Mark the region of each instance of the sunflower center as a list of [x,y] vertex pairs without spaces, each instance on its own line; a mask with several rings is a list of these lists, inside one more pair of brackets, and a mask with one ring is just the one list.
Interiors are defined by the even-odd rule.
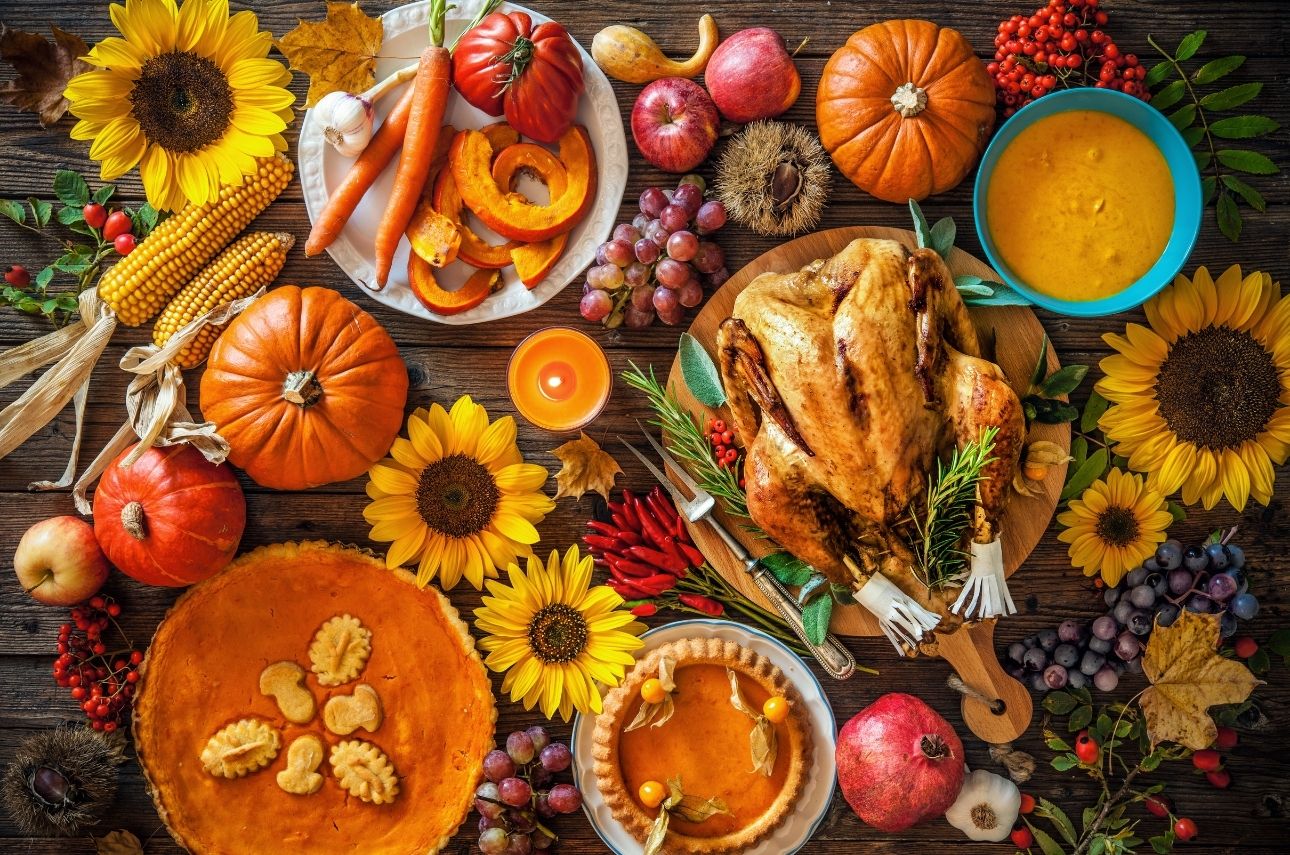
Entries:
[[1122,507],[1110,506],[1098,515],[1095,528],[1098,538],[1111,545],[1123,547],[1135,542],[1141,532],[1138,520],[1131,510]]
[[488,526],[499,503],[500,493],[492,476],[486,468],[475,460],[463,454],[455,454],[438,460],[425,468],[420,477],[416,494],[419,513],[428,526],[452,537],[463,537],[482,531]]
[[585,649],[588,638],[588,625],[582,614],[574,608],[564,603],[553,603],[542,608],[533,617],[529,625],[528,639],[531,649],[538,658],[548,664],[570,662]]
[[174,152],[187,152],[199,149],[219,139],[230,125],[234,107],[232,90],[223,72],[215,62],[191,52],[172,51],[155,56],[144,63],[129,96],[134,116],[148,140]]
[[1171,347],[1159,371],[1157,390],[1161,416],[1179,439],[1210,450],[1236,447],[1257,437],[1279,407],[1280,383],[1277,367],[1271,354],[1247,332],[1224,326],[1211,326],[1179,338]]

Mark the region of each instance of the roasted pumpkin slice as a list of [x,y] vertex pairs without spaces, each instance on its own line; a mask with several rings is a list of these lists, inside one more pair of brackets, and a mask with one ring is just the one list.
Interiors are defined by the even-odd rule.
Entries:
[[[462,238],[458,224],[435,209],[432,198],[423,196],[417,206],[406,233],[413,252],[434,267],[441,268],[453,262],[458,256]],[[440,175],[448,173],[445,169]]]
[[408,275],[410,286],[415,296],[430,310],[441,315],[456,315],[479,305],[501,286],[501,277],[499,271],[486,269],[476,270],[459,289],[452,291],[445,290],[438,284],[433,267],[413,252],[409,257]]
[[[564,193],[567,186],[567,175],[563,164],[547,149],[527,142],[507,147],[498,154],[493,164],[492,175],[499,187],[508,192],[514,192],[517,178],[523,173],[531,174],[546,185],[551,198],[556,199]],[[523,284],[531,290],[542,281],[562,255],[568,243],[570,233],[566,232],[543,241],[521,244],[511,249],[509,255]]]
[[[520,143],[521,139],[520,134],[504,120],[487,125],[479,130],[488,140],[494,153],[498,153],[511,146]],[[452,138],[451,134],[446,140],[450,143]]]
[[584,217],[594,201],[597,179],[595,156],[586,129],[574,125],[559,140],[560,159],[567,173],[567,185],[564,193],[545,206],[534,205],[520,194],[505,192],[491,176],[493,149],[488,139],[482,132],[471,130],[462,131],[455,136],[450,151],[450,166],[459,192],[466,205],[488,226],[505,238],[528,242],[541,241],[569,231]]
[[522,244],[518,241],[509,241],[503,244],[494,245],[489,243],[475,233],[466,222],[463,215],[464,204],[457,190],[451,169],[444,169],[435,181],[433,196],[434,209],[456,224],[460,240],[457,257],[468,265],[483,269],[500,269],[512,264],[510,252]]

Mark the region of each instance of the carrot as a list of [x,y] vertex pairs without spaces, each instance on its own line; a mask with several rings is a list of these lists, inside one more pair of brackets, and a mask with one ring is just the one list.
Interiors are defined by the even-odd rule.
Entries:
[[336,240],[363,197],[394,157],[403,143],[414,98],[414,87],[409,87],[400,98],[337,188],[330,195],[322,211],[314,223],[305,245],[306,256],[315,256]]

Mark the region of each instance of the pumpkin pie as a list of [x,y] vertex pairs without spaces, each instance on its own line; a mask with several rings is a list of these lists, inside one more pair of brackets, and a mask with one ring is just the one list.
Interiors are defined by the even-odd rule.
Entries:
[[[803,789],[810,768],[811,738],[802,698],[784,674],[771,660],[734,642],[713,638],[688,638],[663,645],[638,662],[619,687],[608,694],[594,731],[593,758],[598,788],[617,821],[638,840],[645,841],[662,807],[650,807],[641,800],[642,783],[677,781],[685,795],[700,799],[719,799],[724,809],[695,823],[674,812],[669,818],[665,853],[713,853],[742,851],[766,837],[791,813]],[[644,684],[660,676],[660,664],[671,669],[667,716],[642,715]],[[757,727],[773,727],[775,750],[770,770],[755,768],[750,736]],[[753,720],[772,696],[788,701],[788,716],[775,724]],[[732,680],[737,681],[745,709],[734,705]]]
[[181,597],[159,627],[143,665],[133,717],[137,753],[159,814],[178,843],[194,855],[274,855],[291,852],[421,855],[441,851],[468,813],[493,737],[496,714],[490,682],[467,628],[446,598],[432,587],[419,591],[409,571],[387,569],[383,560],[357,549],[308,542],[270,545],[246,554]]

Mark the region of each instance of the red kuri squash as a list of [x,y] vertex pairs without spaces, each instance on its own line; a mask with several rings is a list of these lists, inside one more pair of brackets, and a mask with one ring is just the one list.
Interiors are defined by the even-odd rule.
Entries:
[[402,425],[408,386],[407,370],[391,337],[377,321],[332,288],[286,285],[269,292],[231,322],[212,348],[200,387],[201,410],[230,444],[230,460],[261,486],[285,490],[298,490],[357,477],[388,452]]
[[129,467],[120,464],[133,448],[125,450],[105,471],[93,495],[94,533],[110,562],[124,573],[144,583],[162,586],[185,586],[204,580],[223,568],[235,554],[244,530],[246,514],[244,495],[230,467],[209,463],[196,448],[183,444],[150,449]]

